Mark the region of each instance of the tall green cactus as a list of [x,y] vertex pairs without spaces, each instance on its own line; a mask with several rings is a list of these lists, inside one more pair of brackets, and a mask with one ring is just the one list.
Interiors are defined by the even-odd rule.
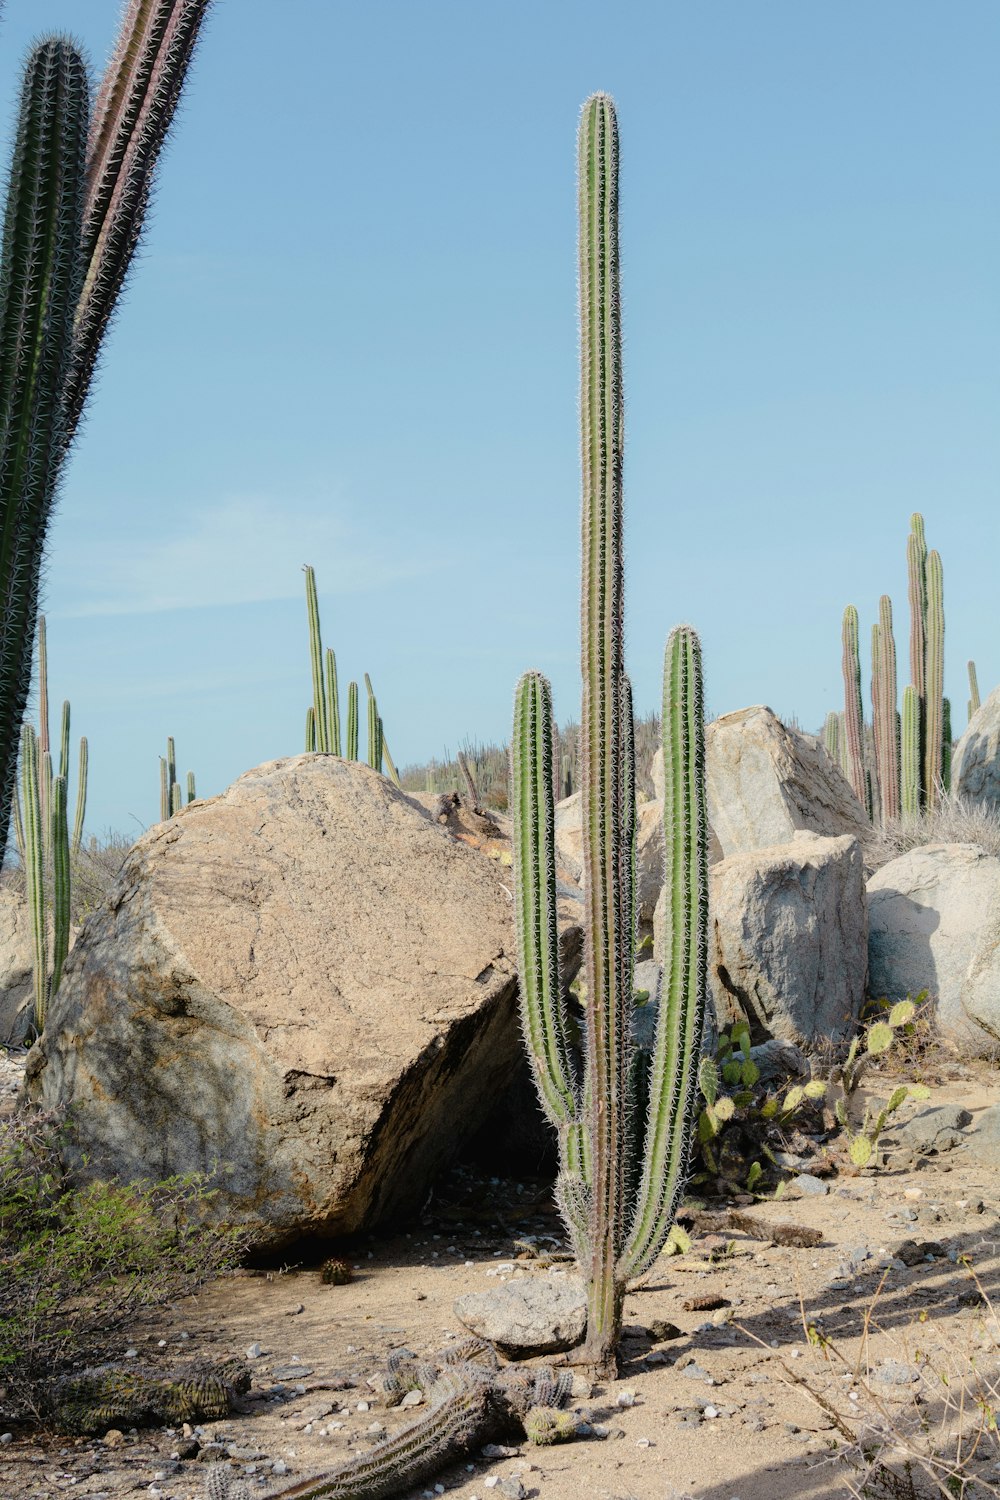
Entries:
[[0,268],[0,704],[0,851],[6,846],[18,751],[20,726],[27,701],[43,544],[54,498],[65,431],[62,395],[70,367],[75,313],[81,282],[80,242],[88,107],[88,80],[83,60],[68,40],[53,37],[35,46],[27,61],[9,183]]
[[[585,103],[579,133],[582,516],[582,641],[581,792],[584,846],[586,1008],[582,1077],[576,1065],[561,982],[556,921],[554,724],[549,684],[537,671],[524,674],[517,688],[511,754],[515,897],[523,1030],[543,1109],[557,1129],[560,1153],[559,1202],[587,1283],[587,1330],[583,1357],[604,1373],[614,1372],[626,1283],[652,1264],[666,1239],[687,1168],[695,1074],[704,1011],[707,896],[703,713],[698,639],[687,626],[671,634],[665,668],[663,742],[666,790],[664,812],[669,909],[665,948],[665,991],[658,1010],[647,1121],[635,1120],[629,1086],[635,937],[635,786],[633,709],[623,653],[622,394],[618,230],[618,133],[612,100],[600,93]],[[634,1181],[627,1170],[640,1134],[642,1170]]]
[[843,655],[842,664],[845,698],[845,723],[849,779],[856,796],[870,816],[871,808],[864,762],[864,733],[859,646],[859,630],[858,611],[854,605],[848,605],[844,610],[842,636]]
[[901,720],[901,810],[904,817],[911,819],[919,817],[921,810],[921,780],[920,733],[921,723],[920,700],[916,689],[912,683],[904,687]]
[[[21,733],[21,836],[23,840],[25,881],[31,931],[35,1031],[42,1033],[50,1000],[57,990],[68,949],[70,921],[70,865],[65,776],[51,776],[51,753],[40,755],[38,737],[30,724],[24,724]],[[40,792],[41,785],[50,787],[48,823],[43,822]]]
[[27,60],[9,186],[0,265],[0,849],[5,848],[15,782],[19,729],[27,700],[41,561],[60,468],[79,422],[103,338],[138,242],[156,162],[179,98],[207,0],[131,0],[115,55],[102,88],[88,147],[89,95],[85,65],[70,40],[53,36],[36,45]]

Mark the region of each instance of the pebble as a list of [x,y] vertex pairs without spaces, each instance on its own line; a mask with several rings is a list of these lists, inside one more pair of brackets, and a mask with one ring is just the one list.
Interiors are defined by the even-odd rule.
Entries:
[[0,1435],[0,1445],[6,1446],[13,1442],[13,1434],[9,1432],[6,1432]]
[[271,1466],[271,1472],[276,1475],[286,1475],[289,1471],[289,1467],[283,1460],[279,1459],[273,1462]]
[[245,1353],[246,1359],[255,1360],[261,1357],[263,1350],[260,1344],[255,1342],[245,1349]]
[[791,1186],[796,1188],[804,1194],[819,1196],[829,1194],[829,1185],[821,1179],[812,1174],[806,1173],[800,1173],[792,1179]]

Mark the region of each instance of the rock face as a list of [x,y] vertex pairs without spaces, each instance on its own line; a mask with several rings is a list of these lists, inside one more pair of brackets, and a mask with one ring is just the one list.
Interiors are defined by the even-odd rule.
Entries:
[[712,869],[709,977],[719,1022],[745,1017],[755,1043],[773,1037],[807,1047],[827,1038],[842,1039],[855,1030],[865,990],[867,943],[863,863],[859,841],[848,836],[826,838],[800,831],[789,842],[727,858]]
[[[652,924],[655,907],[664,881],[663,801],[648,801],[637,805],[636,870],[637,917],[640,924]],[[583,872],[582,796],[578,791],[557,804],[555,811],[555,836],[558,857],[564,872],[577,882],[581,881]]]
[[32,963],[32,942],[28,908],[23,896],[8,887],[0,890],[0,1045],[19,1045],[24,1041],[33,1015]]
[[798,829],[829,837],[848,834],[862,839],[872,831],[867,816],[841,772],[817,740],[784,727],[769,708],[757,706],[724,715],[706,727],[706,775],[710,822],[725,857],[786,843]]
[[970,804],[1000,808],[1000,687],[993,690],[976,712],[955,747],[952,763],[952,790],[959,797]]
[[220,798],[193,804],[147,833],[128,856],[107,909],[89,920],[66,969],[43,1039],[28,1057],[29,1096],[46,1107],[71,1108],[91,1170],[128,1179],[196,1171],[208,1174],[218,1191],[210,1211],[219,1218],[252,1224],[264,1244],[278,1247],[304,1234],[338,1235],[412,1212],[421,1206],[430,1182],[510,1080],[520,1053],[509,871],[430,821],[385,779],[364,766],[321,754],[269,762],[241,777]]
[[874,997],[900,998],[926,990],[935,999],[938,1026],[944,1036],[962,1047],[981,1045],[989,1036],[1000,1037],[1000,860],[973,844],[936,844],[914,849],[884,865],[868,882],[869,920],[869,993]]

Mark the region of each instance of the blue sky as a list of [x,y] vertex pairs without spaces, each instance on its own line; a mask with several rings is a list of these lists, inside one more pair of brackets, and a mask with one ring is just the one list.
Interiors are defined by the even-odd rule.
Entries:
[[[812,728],[840,701],[840,616],[857,603],[866,640],[882,591],[894,597],[900,661],[906,661],[905,536],[914,509],[945,560],[948,689],[965,724],[965,659],[975,656],[984,693],[1000,680],[996,614],[1000,456],[1000,194],[998,190],[1000,8],[991,0],[945,6],[925,0],[717,0],[599,6],[587,0],[513,0],[495,7],[413,0],[217,0],[164,168],[145,249],[118,319],[50,533],[45,591],[53,698],[68,696],[92,751],[88,830],[138,830],[158,817],[158,760],[168,734],[208,795],[260,761],[301,750],[309,684],[302,562],[317,568],[324,635],[346,677],[371,672],[396,762],[423,760],[467,738],[505,739],[516,678],[529,666],[552,676],[560,720],[579,712],[574,150],[578,105],[596,88],[615,94],[621,132],[629,663],[639,708],[657,704],[663,641],[671,624],[689,619],[703,634],[708,705],[715,714],[760,701]],[[70,30],[102,64],[118,21],[117,0],[7,0],[0,36],[0,93],[7,151],[21,57],[40,28]]]

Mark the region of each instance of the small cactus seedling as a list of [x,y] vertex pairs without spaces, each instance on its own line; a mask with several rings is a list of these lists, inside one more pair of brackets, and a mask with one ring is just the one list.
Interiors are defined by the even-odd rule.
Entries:
[[344,1285],[350,1283],[353,1279],[353,1271],[350,1263],[343,1259],[337,1258],[330,1258],[321,1265],[321,1282],[326,1285]]

